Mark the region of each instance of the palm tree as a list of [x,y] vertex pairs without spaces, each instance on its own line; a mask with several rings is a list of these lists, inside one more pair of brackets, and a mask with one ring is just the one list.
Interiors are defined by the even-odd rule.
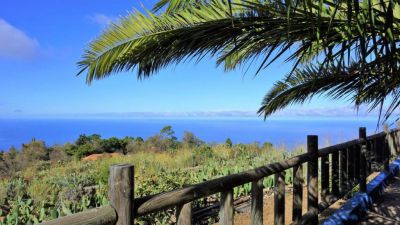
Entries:
[[[148,77],[170,64],[176,64],[188,59],[202,60],[206,56],[217,56],[216,64],[224,66],[225,70],[232,70],[259,57],[263,58],[256,73],[258,74],[276,60],[286,55],[286,61],[292,63],[294,69],[267,93],[258,112],[265,117],[291,104],[302,103],[318,94],[326,94],[333,98],[348,98],[357,106],[368,105],[370,110],[377,108],[384,113],[382,121],[386,121],[400,104],[399,44],[400,2],[392,0],[287,0],[160,0],[151,11],[144,13],[134,11],[111,26],[89,45],[79,64],[81,74],[85,73],[87,83],[104,78],[116,72],[137,70],[139,79]],[[385,101],[390,103],[383,109]]]

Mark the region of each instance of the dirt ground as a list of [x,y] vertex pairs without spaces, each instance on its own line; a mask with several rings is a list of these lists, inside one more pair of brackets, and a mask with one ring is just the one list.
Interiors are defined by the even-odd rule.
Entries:
[[[266,225],[274,224],[274,197],[275,196],[272,195],[264,197],[263,217],[264,216],[263,220],[263,224]],[[286,192],[285,195],[285,224],[290,224],[292,221],[292,212],[293,196],[291,192]],[[235,214],[234,219],[234,224],[239,225],[250,225],[250,211],[249,213]],[[304,201],[307,197],[307,193],[305,188],[303,191],[303,213],[305,213],[307,208],[306,201]]]
[[[274,224],[274,198],[273,193],[272,195],[264,196],[263,219],[263,225],[269,225]],[[291,191],[287,190],[285,193],[285,224],[288,225],[292,224],[292,214],[293,196]],[[347,201],[344,199],[340,199],[337,201],[328,208],[319,214],[319,225],[326,219],[334,212],[342,206]],[[250,217],[250,209],[245,213],[235,213],[234,218],[234,225],[250,225],[251,222]],[[305,187],[303,190],[303,211],[302,209],[303,214],[307,212],[307,192]],[[373,173],[366,179],[369,181],[376,177],[380,173]]]

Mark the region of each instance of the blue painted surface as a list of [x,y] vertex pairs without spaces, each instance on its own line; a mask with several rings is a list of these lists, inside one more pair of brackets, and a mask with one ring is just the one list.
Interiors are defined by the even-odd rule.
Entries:
[[348,224],[360,220],[367,212],[369,208],[376,199],[383,194],[384,188],[388,185],[388,181],[396,174],[399,172],[400,166],[400,157],[393,162],[390,166],[389,172],[386,171],[382,172],[370,182],[368,183],[367,188],[367,193],[357,193],[354,197],[349,200],[338,210],[325,221],[322,225],[337,225]]

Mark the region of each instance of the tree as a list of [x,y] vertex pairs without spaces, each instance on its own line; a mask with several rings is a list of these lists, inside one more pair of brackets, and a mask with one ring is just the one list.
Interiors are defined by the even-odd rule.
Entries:
[[85,135],[87,134],[81,134],[75,142],[75,144],[79,146],[82,145],[86,144],[90,142],[90,138],[87,136]]
[[[75,142],[76,148],[70,149],[66,151],[68,152],[72,149],[72,155],[76,155],[78,153],[75,151],[81,152],[80,148],[84,150],[82,151],[93,153],[99,153],[113,151],[109,149],[109,146],[105,146],[104,143],[105,140],[102,140],[100,135],[98,134],[93,134],[88,136],[85,134],[81,134]],[[90,151],[86,150],[90,147]],[[77,155],[81,155],[80,153]],[[85,146],[82,148],[80,147]]]
[[14,170],[19,171],[25,168],[33,165],[40,161],[44,161],[49,160],[49,151],[44,142],[45,141],[38,141],[34,139],[33,138],[31,142],[27,144],[23,144],[22,147],[21,151],[15,156],[14,164],[12,166],[16,169]]
[[110,153],[117,152],[121,152],[126,153],[125,150],[125,148],[127,143],[122,140],[119,139],[115,137],[112,137],[108,139],[104,139],[102,142],[102,147],[104,151]]
[[126,146],[126,152],[129,153],[135,153],[145,149],[143,147],[144,143],[144,140],[140,137],[138,137],[136,138],[131,140]]
[[160,148],[163,150],[172,149],[176,149],[178,145],[176,136],[175,135],[174,137],[175,133],[172,128],[173,127],[169,125],[164,127],[160,130],[160,135],[161,139]]
[[268,150],[272,149],[273,145],[272,143],[268,142],[264,142],[262,146],[262,149]]
[[145,140],[141,137],[137,137],[136,136],[135,141],[139,143],[143,143],[144,141]]
[[96,151],[90,144],[82,144],[84,145],[80,145],[75,148],[74,155],[77,159],[80,159],[86,156],[90,155],[97,152]]
[[31,142],[27,144],[23,144],[22,147],[21,152],[16,156],[22,156],[23,161],[28,161],[33,162],[41,160],[48,160],[49,158],[49,151],[46,146],[44,141],[37,141],[33,138]]
[[160,130],[160,135],[161,135],[163,139],[169,139],[174,140],[178,139],[174,136],[175,134],[175,133],[172,128],[173,127],[169,125],[164,127]]
[[227,138],[225,142],[225,145],[230,148],[234,145],[233,144],[230,138]]
[[49,148],[49,160],[55,162],[69,161],[70,159],[70,157],[67,152],[65,147],[60,145],[56,145]]
[[[217,65],[223,65],[227,71],[250,62],[255,58],[263,58],[256,73],[257,74],[276,60],[283,57],[293,65],[293,70],[266,95],[258,112],[265,117],[289,105],[296,103],[304,103],[315,95],[324,94],[332,98],[346,98],[352,101],[357,108],[362,105],[367,105],[370,110],[377,108],[384,113],[383,121],[387,119],[400,104],[400,78],[399,74],[400,58],[399,36],[400,32],[400,3],[396,1],[364,0],[320,0],[316,1],[294,0],[281,1],[269,0],[160,0],[155,6],[152,13],[144,14],[138,11],[132,12],[112,25],[90,44],[78,65],[80,69],[79,74],[86,73],[86,79],[89,84],[94,80],[104,78],[115,72],[137,69],[139,78],[146,78],[169,65],[191,59],[202,59],[207,55],[217,57]],[[386,108],[385,101],[389,103]]]
[[11,146],[8,152],[8,155],[11,160],[14,160],[15,159],[17,154],[18,154],[17,149],[13,146]]
[[191,132],[185,131],[183,135],[182,142],[183,145],[189,148],[197,147],[203,144],[204,142],[199,139]]

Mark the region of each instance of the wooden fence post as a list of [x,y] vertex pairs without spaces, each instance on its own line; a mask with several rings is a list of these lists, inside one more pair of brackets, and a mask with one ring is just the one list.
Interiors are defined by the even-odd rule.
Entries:
[[263,179],[258,179],[260,180],[254,181],[252,182],[251,197],[251,225],[262,225],[263,223]]
[[369,174],[374,171],[376,170],[377,164],[376,143],[376,139],[372,139],[367,141],[368,144],[366,150],[366,155],[365,153],[367,164],[369,164],[370,172],[369,170],[367,174]]
[[277,225],[284,225],[285,223],[285,171],[278,173],[275,174],[275,182],[274,201],[274,224]]
[[340,152],[336,151],[331,154],[332,160],[331,166],[332,178],[331,182],[332,188],[332,194],[337,198],[339,198],[340,194],[339,196],[339,153]]
[[176,213],[177,221],[177,225],[191,225],[192,223],[192,205],[190,201],[189,203],[187,203],[177,207]]
[[109,197],[111,206],[116,210],[118,219],[116,225],[133,225],[134,223],[133,207],[134,197],[134,166],[129,164],[120,164],[118,165],[114,165],[110,167],[109,186]]
[[233,189],[230,189],[223,192],[221,192],[220,219],[220,225],[233,225],[234,209]]
[[293,206],[292,219],[295,224],[297,224],[300,220],[302,216],[302,212],[303,192],[304,177],[303,170],[303,166],[301,163],[300,165],[293,167],[293,176],[294,174],[293,183]]
[[390,170],[389,166],[390,162],[390,153],[388,139],[386,138],[385,137],[383,150],[384,152],[384,158],[383,156],[384,164],[384,168],[387,172],[388,171]]
[[359,184],[360,180],[360,156],[361,152],[360,150],[360,146],[356,146],[354,150],[354,173],[355,183],[356,185]]
[[329,155],[326,155],[321,157],[321,197],[323,202],[328,202],[328,201],[327,197],[329,193],[329,181],[330,177],[329,168]]
[[340,191],[339,191],[341,196],[342,196],[346,193],[347,189],[348,174],[347,171],[347,154],[346,149],[343,149],[339,151],[339,158],[340,164],[339,162],[340,178],[340,186],[339,184]]
[[391,153],[389,145],[390,131],[390,130],[387,124],[385,124],[384,129],[385,134],[386,134],[384,138],[384,149],[383,147],[384,153],[384,158],[383,156],[384,164],[384,168],[387,172],[388,171],[390,170],[389,166],[390,162]]
[[359,127],[359,139],[361,143],[360,166],[360,192],[366,192],[367,190],[366,182],[367,172],[367,165],[366,156],[368,149],[367,150],[366,135],[366,129],[365,127],[361,127],[360,129]]
[[314,135],[308,135],[307,138],[307,152],[311,154],[312,154],[312,159],[308,162],[308,166],[307,175],[308,180],[307,184],[308,188],[307,187],[308,195],[307,194],[308,201],[308,211],[312,213],[314,217],[310,220],[310,224],[318,224],[318,136]]
[[352,147],[347,148],[347,189],[349,192],[353,188],[355,183],[354,180],[355,175],[354,174],[354,155],[355,149],[352,145]]

